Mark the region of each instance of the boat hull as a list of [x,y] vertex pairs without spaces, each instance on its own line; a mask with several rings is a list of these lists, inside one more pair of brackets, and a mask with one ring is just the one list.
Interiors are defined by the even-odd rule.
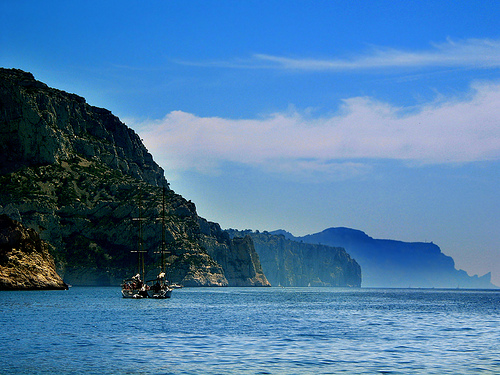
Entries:
[[150,289],[148,292],[148,297],[150,298],[159,299],[163,299],[170,298],[172,293],[173,289],[166,287],[168,288],[163,288],[157,291]]
[[146,298],[149,296],[148,295],[147,291],[138,289],[122,289],[122,294],[123,298],[128,298],[139,299]]

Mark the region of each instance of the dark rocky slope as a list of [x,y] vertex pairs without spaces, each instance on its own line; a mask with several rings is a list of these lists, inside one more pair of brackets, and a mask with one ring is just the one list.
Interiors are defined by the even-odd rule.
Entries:
[[261,262],[262,267],[271,285],[276,286],[324,286],[347,287],[361,287],[361,269],[359,265],[343,248],[297,242],[287,239],[282,235],[274,235],[267,232],[239,231],[230,228],[227,232],[234,238],[246,236],[252,239]]
[[25,228],[18,222],[11,220],[7,215],[0,215],[0,290],[17,290],[56,289],[67,289],[67,286],[56,272],[53,258],[49,252],[49,245],[40,239],[38,235],[33,229]]
[[296,241],[302,241],[306,243],[323,244],[331,246],[342,246],[358,261],[363,270],[363,287],[377,287],[452,288],[497,288],[491,282],[491,274],[489,273],[481,277],[468,275],[465,271],[455,269],[454,259],[442,253],[440,248],[436,244],[419,242],[411,243],[399,241],[373,238],[361,231],[347,228],[330,228],[321,232],[301,237],[295,237],[284,231],[276,232]]
[[122,279],[136,272],[137,255],[130,252],[137,249],[139,229],[134,217],[142,216],[142,236],[148,273],[152,276],[158,272],[161,229],[158,219],[162,212],[162,187],[166,186],[166,240],[169,250],[167,261],[170,280],[192,286],[220,286],[235,285],[254,286],[269,285],[263,273],[251,242],[242,243],[232,241],[215,223],[211,223],[197,215],[195,205],[169,189],[162,170],[155,162],[142,143],[138,135],[107,110],[88,105],[82,97],[55,89],[35,80],[31,74],[15,69],[0,69],[0,213],[4,213],[39,232],[42,239],[52,245],[58,271],[68,283],[75,285],[118,285]]

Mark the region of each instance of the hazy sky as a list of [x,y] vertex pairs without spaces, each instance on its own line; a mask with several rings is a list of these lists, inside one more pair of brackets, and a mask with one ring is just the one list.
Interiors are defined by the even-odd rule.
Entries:
[[107,108],[140,134],[175,191],[196,203],[200,215],[227,228],[268,230],[285,229],[296,235],[318,232],[329,227],[343,226],[362,230],[372,237],[412,241],[432,241],[471,275],[492,272],[494,283],[500,286],[500,1],[269,1],[44,1],[0,0],[0,66],[24,69],[48,85],[84,96],[91,105]]

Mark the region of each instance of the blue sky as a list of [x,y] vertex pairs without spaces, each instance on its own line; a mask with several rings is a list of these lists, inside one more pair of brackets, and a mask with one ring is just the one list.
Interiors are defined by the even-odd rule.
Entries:
[[372,237],[414,241],[433,241],[471,275],[492,272],[494,284],[500,285],[500,56],[500,1],[428,1],[410,2],[378,1],[50,1],[0,0],[0,66],[26,69],[48,85],[84,96],[91,105],[108,108],[141,135],[175,191],[196,203],[200,215],[227,228],[271,230],[283,228],[299,236],[337,225],[363,230]]

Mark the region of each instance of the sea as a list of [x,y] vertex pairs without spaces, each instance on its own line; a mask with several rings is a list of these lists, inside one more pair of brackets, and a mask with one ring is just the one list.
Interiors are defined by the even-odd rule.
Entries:
[[73,287],[66,291],[24,291],[0,292],[0,374],[364,374],[500,374],[500,290],[486,290],[295,288],[186,288],[174,290],[172,298],[164,300],[142,299],[122,299],[119,287]]

